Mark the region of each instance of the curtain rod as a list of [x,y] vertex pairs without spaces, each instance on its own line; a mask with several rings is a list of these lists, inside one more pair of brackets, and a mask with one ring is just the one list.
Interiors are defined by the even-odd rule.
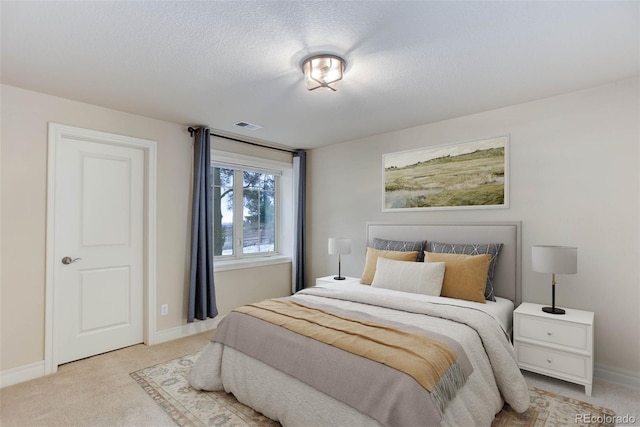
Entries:
[[[294,154],[298,151],[296,150],[290,150],[282,148],[270,146],[248,141],[235,138],[214,133],[210,131],[209,134],[212,136],[234,141],[259,147],[286,152]],[[196,130],[196,129],[192,127],[188,127],[188,131],[192,137]]]

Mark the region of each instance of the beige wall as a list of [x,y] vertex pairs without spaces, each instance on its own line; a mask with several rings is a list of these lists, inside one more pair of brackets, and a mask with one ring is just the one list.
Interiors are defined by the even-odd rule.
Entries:
[[[51,122],[153,140],[158,143],[157,190],[157,332],[185,325],[188,288],[188,250],[189,244],[192,153],[192,140],[185,126],[156,120],[3,85],[1,89],[1,208],[0,335],[0,372],[44,360],[44,346],[46,185],[47,169],[47,123]],[[216,273],[218,304],[221,312],[227,312],[234,307],[256,299],[288,294],[291,286],[291,264]],[[211,142],[215,148],[255,155],[264,154],[271,158],[282,160],[282,155],[265,150],[249,148],[214,138]],[[159,316],[160,304],[170,304],[169,316]]]
[[[574,245],[578,247],[579,274],[558,276],[557,305],[595,311],[595,359],[597,366],[634,374],[640,382],[640,176],[639,85],[636,79],[492,111],[362,139],[314,150],[309,157],[309,227],[311,231],[308,280],[336,272],[336,259],[326,254],[327,238],[333,235],[354,238],[352,254],[342,257],[342,273],[359,277],[364,266],[365,244],[365,221],[408,222],[522,220],[523,301],[551,304],[550,277],[531,271],[531,246],[535,244]],[[510,133],[511,148],[510,163],[511,192],[510,209],[431,211],[400,213],[382,213],[382,154],[429,146],[469,141]]]
[[233,270],[216,273],[216,286],[217,306],[219,313],[223,315],[244,304],[261,301],[265,299],[291,294],[291,263],[281,265],[274,265],[262,267],[257,267],[240,270]]
[[[521,220],[523,224],[523,300],[549,303],[549,278],[530,271],[530,247],[534,244],[565,244],[579,247],[579,274],[559,276],[558,305],[596,311],[596,364],[640,375],[640,181],[639,80],[628,80],[606,86],[313,150],[308,157],[308,281],[336,272],[336,260],[325,253],[328,236],[351,236],[354,240],[353,254],[342,257],[343,273],[359,277],[364,264],[365,221],[470,221]],[[44,344],[44,278],[45,256],[47,122],[54,122],[158,141],[157,331],[171,329],[185,324],[187,267],[191,178],[191,139],[184,126],[151,119],[2,85],[0,244],[0,372],[42,360]],[[381,154],[427,146],[467,141],[510,133],[511,204],[510,209],[397,213],[381,213]],[[223,313],[246,302],[289,293],[291,264],[216,273],[219,310]],[[233,150],[236,145],[214,139],[214,148]],[[170,303],[170,316],[159,316],[159,306]]]

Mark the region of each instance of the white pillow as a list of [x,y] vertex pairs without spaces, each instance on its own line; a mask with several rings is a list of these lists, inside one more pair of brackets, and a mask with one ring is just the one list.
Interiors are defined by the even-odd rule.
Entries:
[[419,294],[435,296],[440,296],[445,270],[445,262],[422,262],[400,261],[379,257],[377,261],[376,270],[371,286]]

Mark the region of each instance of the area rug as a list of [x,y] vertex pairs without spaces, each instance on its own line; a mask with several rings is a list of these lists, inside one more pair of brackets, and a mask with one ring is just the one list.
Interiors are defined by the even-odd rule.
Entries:
[[[223,427],[236,426],[280,426],[275,422],[237,401],[233,395],[222,392],[203,392],[192,389],[188,382],[188,375],[200,352],[192,354],[137,371],[129,375],[146,391],[179,426],[219,426]],[[576,426],[613,426],[614,412],[609,409],[595,406],[588,403],[532,387],[530,388],[531,406],[524,414],[518,414],[507,405],[495,418],[492,427],[551,427],[571,425]]]

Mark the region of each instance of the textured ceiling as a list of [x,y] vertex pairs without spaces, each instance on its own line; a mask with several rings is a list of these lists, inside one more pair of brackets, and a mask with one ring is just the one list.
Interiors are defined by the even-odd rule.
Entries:
[[[280,1],[148,2],[1,2],[1,83],[186,125],[207,125],[220,131],[289,147],[312,148],[538,99],[638,75],[640,56],[640,2],[514,2]],[[344,85],[336,92],[306,90],[298,63],[307,55],[322,51],[343,55],[348,62]],[[249,132],[233,125],[240,120],[260,125],[264,128]]]

